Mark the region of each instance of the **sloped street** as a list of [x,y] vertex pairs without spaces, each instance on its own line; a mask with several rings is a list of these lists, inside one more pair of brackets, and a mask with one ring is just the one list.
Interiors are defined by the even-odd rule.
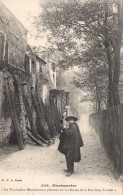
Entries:
[[[122,192],[121,183],[114,178],[110,165],[106,156],[103,150],[100,145],[98,140],[95,136],[93,131],[90,128],[88,124],[88,116],[83,114],[79,123],[84,142],[84,146],[81,150],[82,159],[80,163],[75,163],[75,173],[70,177],[66,177],[64,170],[66,168],[65,157],[57,151],[59,141],[58,138],[53,146],[43,148],[35,145],[27,145],[24,150],[18,152],[17,148],[10,147],[7,155],[7,148],[4,148],[4,155],[0,153],[1,157],[0,168],[0,176],[1,190],[0,194],[3,195],[8,192],[5,190],[9,190],[10,195],[19,194],[35,195],[45,193],[53,194],[57,193],[61,194],[65,194],[65,189],[71,192],[71,194],[75,194],[75,191],[80,194],[98,194],[121,194]],[[76,187],[59,187],[53,186],[53,184],[58,185],[76,185]],[[22,192],[17,190],[13,191],[13,189],[21,189],[32,189],[32,191],[27,190]],[[47,192],[48,188],[50,190]]]

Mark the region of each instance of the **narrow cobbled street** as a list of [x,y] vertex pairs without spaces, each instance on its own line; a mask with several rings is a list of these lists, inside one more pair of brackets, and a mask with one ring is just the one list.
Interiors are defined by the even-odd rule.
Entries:
[[[4,191],[4,187],[9,190],[10,195],[16,195],[21,193],[8,189],[9,188],[20,188],[25,189],[29,188],[28,191],[24,191],[23,194],[32,195],[38,194],[42,194],[42,191],[29,191],[29,189],[42,189],[43,193],[43,194],[47,194],[47,190],[49,189],[48,193],[50,194],[61,193],[65,194],[62,187],[53,186],[53,184],[60,185],[76,185],[76,187],[66,187],[63,189],[70,190],[71,188],[71,194],[74,194],[79,188],[78,194],[89,194],[91,191],[91,194],[116,194],[116,189],[121,194],[121,183],[114,178],[109,162],[94,133],[91,129],[88,124],[88,115],[82,115],[81,120],[78,122],[80,127],[84,142],[84,146],[85,147],[81,148],[82,159],[80,163],[75,164],[75,173],[70,177],[66,177],[64,170],[66,168],[65,157],[57,151],[58,144],[59,140],[57,139],[55,143],[52,146],[43,148],[35,145],[26,145],[25,150],[19,151],[11,146],[7,151],[7,146],[4,150],[4,156],[1,151],[0,173],[1,177],[2,187],[0,194],[3,195],[7,193]],[[54,191],[55,189],[60,191]]]

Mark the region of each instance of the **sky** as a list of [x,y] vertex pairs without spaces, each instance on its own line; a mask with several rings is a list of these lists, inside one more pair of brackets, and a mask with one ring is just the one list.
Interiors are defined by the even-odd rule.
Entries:
[[29,16],[30,14],[28,13],[34,14],[37,10],[38,1],[34,0],[36,1],[32,0],[34,1],[30,0],[23,0],[19,1],[19,0],[14,1],[10,0],[3,0],[3,2],[6,6],[19,20],[29,31],[30,29],[30,25]]
[[40,45],[44,46],[46,43],[46,39],[44,38],[41,40],[37,40],[31,36],[35,34],[34,28],[32,26],[32,17],[30,17],[38,14],[40,9],[38,3],[40,2],[36,0],[20,0],[22,1],[18,0],[15,1],[11,0],[2,0],[2,1],[5,5],[16,17],[24,26],[28,31],[28,43],[31,45],[40,46]]

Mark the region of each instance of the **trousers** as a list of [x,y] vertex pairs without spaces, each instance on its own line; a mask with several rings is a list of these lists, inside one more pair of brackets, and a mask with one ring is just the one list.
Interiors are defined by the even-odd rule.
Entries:
[[74,172],[74,150],[73,149],[69,149],[66,153],[65,158],[66,158],[67,168],[68,172]]

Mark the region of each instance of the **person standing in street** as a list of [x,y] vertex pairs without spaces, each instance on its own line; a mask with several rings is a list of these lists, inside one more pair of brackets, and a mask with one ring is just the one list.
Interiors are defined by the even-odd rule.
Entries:
[[65,176],[71,176],[74,171],[74,162],[79,162],[81,159],[80,147],[82,147],[84,145],[83,142],[80,132],[79,128],[76,122],[77,120],[77,118],[73,116],[69,116],[64,119],[69,123],[69,127],[66,129],[62,129],[62,132],[60,136],[60,141],[59,145],[58,150],[65,155],[67,166],[67,171],[66,169],[67,175]]

